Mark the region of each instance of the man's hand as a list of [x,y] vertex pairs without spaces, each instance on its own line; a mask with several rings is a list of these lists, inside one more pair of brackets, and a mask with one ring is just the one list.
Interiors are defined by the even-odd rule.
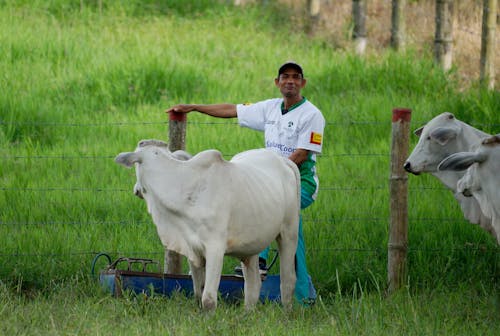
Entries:
[[310,151],[305,149],[299,148],[297,148],[288,158],[292,161],[299,167],[307,159],[309,152]]
[[187,113],[193,111],[197,111],[201,113],[215,117],[224,118],[232,118],[237,117],[237,109],[235,104],[230,104],[225,103],[221,104],[181,104],[171,107],[164,112],[169,113],[171,112],[176,113]]
[[180,104],[171,107],[164,111],[167,113],[172,113],[170,112],[177,113],[187,113],[192,111],[195,110],[195,105],[191,104]]

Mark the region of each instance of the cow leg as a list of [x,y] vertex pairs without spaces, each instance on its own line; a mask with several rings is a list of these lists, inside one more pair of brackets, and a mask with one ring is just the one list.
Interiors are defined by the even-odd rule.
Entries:
[[199,302],[201,301],[205,278],[205,268],[204,266],[198,267],[189,261],[190,270],[193,283],[193,288],[195,299]]
[[206,255],[206,266],[205,285],[203,290],[202,299],[202,305],[203,309],[208,310],[215,310],[217,306],[217,302],[218,290],[220,282],[222,270],[224,253],[222,249],[214,249],[208,250],[207,248]]
[[261,283],[262,283],[259,272],[259,264],[258,266],[259,256],[255,255],[242,260],[243,270],[243,275],[245,280],[244,285],[245,308],[250,309],[254,307],[258,301],[260,296]]
[[493,231],[495,231],[498,244],[500,245],[500,216],[496,216],[498,215],[495,213],[493,213],[492,223]]
[[280,288],[282,305],[287,309],[292,309],[293,297],[296,282],[295,259],[295,255],[297,247],[297,235],[296,232],[292,236],[290,233],[288,237],[279,236],[277,240],[280,257]]

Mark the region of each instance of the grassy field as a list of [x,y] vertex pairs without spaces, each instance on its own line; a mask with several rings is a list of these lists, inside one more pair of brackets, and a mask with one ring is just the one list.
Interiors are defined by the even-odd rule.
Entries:
[[[391,130],[391,112],[394,107],[411,107],[413,130],[441,112],[451,111],[460,119],[491,133],[498,133],[499,91],[485,91],[472,81],[466,90],[458,87],[454,72],[444,73],[432,63],[431,54],[385,52],[359,59],[346,50],[332,48],[324,39],[305,36],[297,25],[290,25],[286,11],[272,6],[240,9],[210,1],[114,1],[4,1],[0,1],[0,156],[0,288],[1,334],[215,334],[371,334],[441,334],[494,335],[500,315],[499,287],[499,251],[494,239],[478,227],[465,222],[452,195],[430,176],[410,177],[408,278],[405,290],[390,298],[385,297],[389,208],[389,169]],[[286,314],[276,305],[259,306],[256,313],[244,313],[240,307],[222,303],[219,312],[209,316],[201,314],[191,299],[132,296],[117,300],[102,292],[89,270],[96,252],[108,252],[113,258],[123,256],[162,259],[162,248],[143,201],[131,194],[136,174],[115,164],[112,159],[120,152],[133,150],[139,140],[148,138],[167,139],[167,107],[179,103],[251,102],[279,95],[273,83],[278,65],[291,58],[303,64],[308,84],[303,94],[323,111],[327,122],[323,155],[319,158],[320,192],[317,202],[303,213],[310,270],[321,298],[316,306]],[[193,113],[188,116],[186,149],[193,153],[212,148],[220,150],[228,160],[235,153],[264,145],[261,133],[238,127],[234,120],[217,120]],[[227,259],[224,272],[231,273],[236,261]]]

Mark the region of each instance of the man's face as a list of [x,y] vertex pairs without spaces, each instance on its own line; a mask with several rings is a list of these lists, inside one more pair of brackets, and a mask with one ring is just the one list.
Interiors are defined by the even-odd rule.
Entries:
[[275,79],[275,83],[284,97],[291,98],[300,96],[300,90],[306,85],[306,81],[300,73],[296,69],[292,68],[287,68],[283,73],[279,75],[279,77]]

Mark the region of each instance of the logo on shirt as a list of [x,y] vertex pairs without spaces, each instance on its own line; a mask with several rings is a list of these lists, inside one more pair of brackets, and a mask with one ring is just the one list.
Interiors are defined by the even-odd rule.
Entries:
[[310,143],[314,144],[321,145],[322,141],[322,134],[314,132],[311,132],[310,139]]
[[293,126],[293,121],[290,121],[289,120],[288,125],[289,128]]

